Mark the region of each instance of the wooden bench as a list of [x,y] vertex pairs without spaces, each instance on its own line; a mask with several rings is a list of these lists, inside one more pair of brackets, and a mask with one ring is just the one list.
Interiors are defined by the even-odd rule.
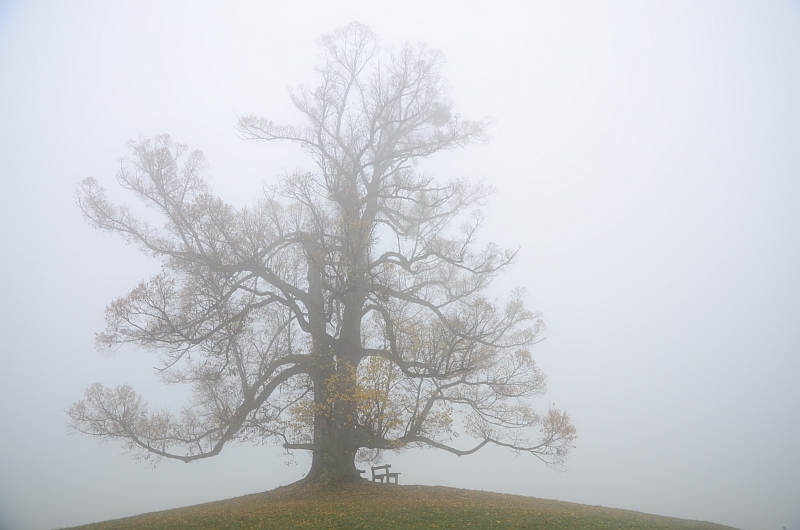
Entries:
[[[395,473],[388,471],[391,465],[388,464],[380,466],[371,466],[372,476],[372,481],[375,482],[379,481],[382,483],[391,483],[391,480],[394,479],[394,483],[398,485],[398,478],[400,473]],[[376,473],[376,471],[379,471],[383,469],[383,473]]]

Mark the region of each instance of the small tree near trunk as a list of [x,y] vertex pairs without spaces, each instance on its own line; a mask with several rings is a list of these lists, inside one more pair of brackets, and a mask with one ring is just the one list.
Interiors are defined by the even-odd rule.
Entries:
[[417,160],[484,138],[487,121],[466,121],[453,112],[441,74],[442,55],[421,45],[393,49],[381,47],[371,30],[355,22],[320,40],[325,56],[319,87],[292,92],[291,100],[306,119],[301,127],[281,126],[254,116],[242,117],[237,128],[246,140],[298,142],[315,163],[317,171],[284,177],[251,208],[235,208],[212,195],[203,177],[204,157],[164,135],[131,143],[132,156],[125,160],[116,180],[164,217],[163,227],[152,226],[123,207],[112,204],[94,179],[86,178],[79,188],[78,203],[92,225],[121,235],[161,261],[162,271],[107,307],[107,329],[96,338],[99,349],[111,350],[128,343],[159,352],[162,365],[158,373],[165,382],[191,384],[194,398],[183,411],[151,410],[128,385],[111,389],[97,383],[69,411],[73,430],[122,441],[139,456],[172,458],[188,462],[217,455],[229,441],[276,440],[288,450],[310,450],[314,456],[307,480],[346,481],[358,478],[355,460],[376,460],[382,451],[427,446],[464,456],[491,444],[534,455],[550,466],[562,465],[577,434],[567,414],[552,408],[540,414],[530,402],[545,391],[545,380],[528,351],[546,330],[538,315],[525,309],[520,289],[502,306],[484,296],[494,277],[509,266],[515,253],[490,245],[476,250],[475,237],[482,218],[478,210],[491,190],[458,178],[443,183],[416,170]]

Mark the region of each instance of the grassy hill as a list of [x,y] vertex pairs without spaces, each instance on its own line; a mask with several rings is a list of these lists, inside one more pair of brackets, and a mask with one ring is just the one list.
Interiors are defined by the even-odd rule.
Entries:
[[732,528],[717,524],[644,514],[638,512],[526,497],[444,487],[383,485],[364,482],[333,490],[318,486],[287,486],[270,491],[226,500],[77,527],[94,530],[127,529],[352,529],[365,528],[384,529],[433,528],[520,528],[544,530],[578,529],[719,530]]

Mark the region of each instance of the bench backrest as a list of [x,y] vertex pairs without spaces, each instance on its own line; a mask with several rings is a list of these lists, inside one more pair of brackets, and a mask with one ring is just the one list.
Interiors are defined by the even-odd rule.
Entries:
[[[390,466],[392,465],[386,464],[387,465],[377,466],[371,466],[371,467],[373,482],[375,478],[383,476],[388,475]],[[383,473],[376,473],[376,470],[383,470]]]

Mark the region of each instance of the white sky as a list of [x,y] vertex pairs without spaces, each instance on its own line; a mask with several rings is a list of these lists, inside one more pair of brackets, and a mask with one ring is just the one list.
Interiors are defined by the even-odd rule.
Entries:
[[278,448],[242,445],[229,447],[219,457],[190,465],[167,461],[155,470],[124,455],[119,446],[67,434],[65,409],[93,382],[134,384],[153,404],[182,395],[155,382],[153,355],[128,349],[109,359],[93,351],[94,333],[102,331],[104,306],[156,270],[157,264],[83,221],[74,200],[77,182],[92,174],[116,196],[114,176],[128,139],[165,132],[207,155],[215,191],[235,204],[250,204],[266,179],[308,163],[296,148],[242,142],[235,135],[236,115],[255,113],[288,123],[296,122],[285,88],[314,80],[316,37],[354,20],[368,24],[388,43],[424,41],[444,51],[456,108],[466,117],[496,116],[490,143],[432,158],[425,169],[443,178],[464,174],[497,185],[483,238],[522,249],[516,267],[497,283],[496,296],[519,284],[528,287],[530,307],[542,311],[552,333],[533,353],[549,377],[548,399],[571,413],[580,435],[566,473],[554,473],[535,460],[492,449],[464,459],[427,450],[386,457],[407,484],[437,484],[557,499],[716,522],[748,529],[800,529],[800,2],[490,2],[410,1],[381,5],[377,2],[175,2],[137,1],[0,1],[0,337],[0,528],[40,529],[80,524],[262,491],[300,479],[309,462],[302,454],[289,466]]

